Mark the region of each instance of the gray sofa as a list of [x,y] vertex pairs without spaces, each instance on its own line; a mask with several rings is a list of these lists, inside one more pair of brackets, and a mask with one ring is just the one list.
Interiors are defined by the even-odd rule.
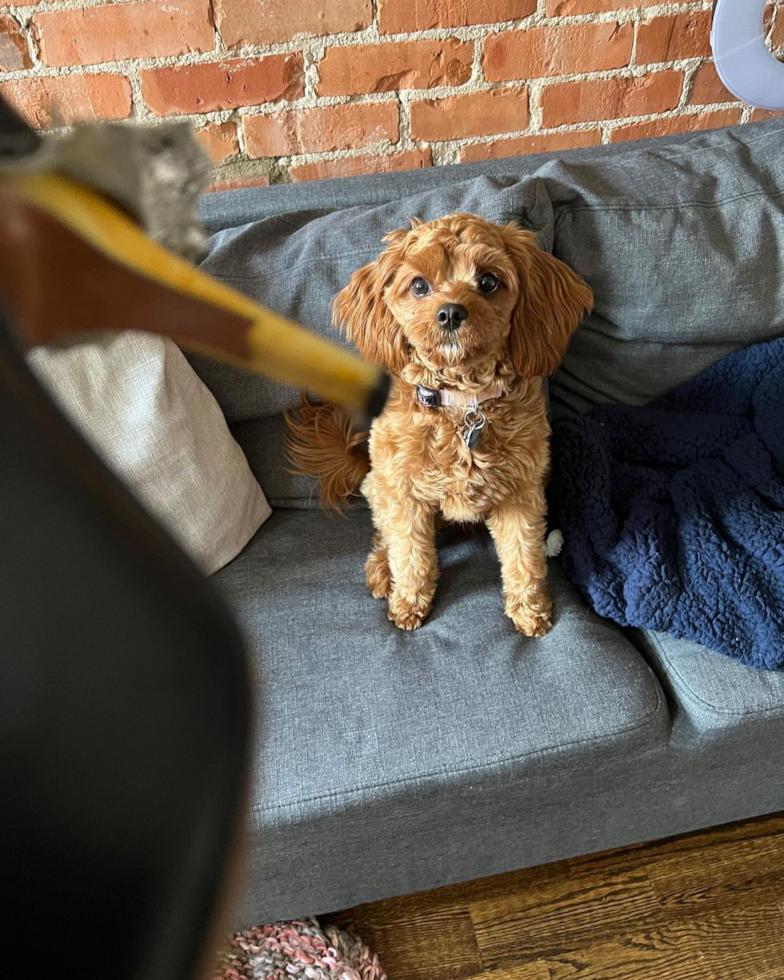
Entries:
[[[498,565],[488,536],[443,535],[439,552],[443,573],[432,617],[418,633],[398,632],[363,586],[363,563],[372,537],[368,512],[360,505],[345,518],[327,518],[317,508],[308,482],[288,474],[281,450],[281,413],[297,393],[196,356],[191,361],[216,395],[275,510],[245,551],[215,577],[237,614],[251,651],[258,715],[243,921],[248,923],[325,911],[783,809],[784,675],[756,672],[693,644],[639,631],[625,632],[589,611],[554,560],[550,573],[556,608],[556,628],[542,640],[522,639],[503,616]],[[206,195],[202,211],[213,237],[204,268],[242,291],[330,336],[329,303],[354,269],[377,254],[382,235],[416,215],[426,218],[454,210],[476,211],[494,220],[518,219],[590,282],[597,307],[578,332],[549,390],[554,414],[582,411],[601,400],[645,403],[737,347],[784,331],[784,120],[696,136],[418,172]]]

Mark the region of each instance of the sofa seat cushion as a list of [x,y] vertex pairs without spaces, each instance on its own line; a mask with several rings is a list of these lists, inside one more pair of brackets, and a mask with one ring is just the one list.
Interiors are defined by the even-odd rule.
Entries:
[[741,734],[758,736],[764,734],[775,742],[784,739],[784,671],[765,671],[742,665],[730,658],[722,656],[696,643],[653,631],[634,631],[633,639],[655,670],[673,702],[674,731],[686,737],[691,734],[700,736],[730,733],[734,739]]
[[531,641],[518,635],[503,614],[499,568],[489,536],[445,536],[440,547],[442,574],[434,610],[424,627],[413,633],[400,632],[386,618],[386,603],[372,599],[365,589],[363,567],[373,533],[367,511],[330,519],[317,512],[276,511],[242,555],[215,577],[243,626],[254,662],[259,715],[255,810],[285,812],[294,820],[438,784],[444,788],[484,779],[521,778],[541,762],[553,763],[642,752],[667,744],[669,721],[660,687],[641,656],[620,632],[588,611],[554,563],[551,574],[558,623],[546,638]]

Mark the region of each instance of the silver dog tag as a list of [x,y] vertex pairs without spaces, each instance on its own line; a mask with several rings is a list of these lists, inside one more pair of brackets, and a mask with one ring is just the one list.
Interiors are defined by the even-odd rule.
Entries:
[[487,418],[481,411],[475,410],[469,410],[464,417],[465,427],[462,434],[465,443],[469,451],[473,452],[479,444],[485,427],[487,422]]

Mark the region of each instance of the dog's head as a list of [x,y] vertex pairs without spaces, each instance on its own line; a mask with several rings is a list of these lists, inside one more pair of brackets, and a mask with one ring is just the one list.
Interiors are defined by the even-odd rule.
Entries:
[[398,373],[414,358],[436,370],[467,368],[481,360],[509,361],[521,376],[534,377],[552,374],[562,358],[572,333],[592,304],[592,293],[586,283],[562,262],[539,249],[535,235],[512,224],[501,227],[469,214],[454,214],[426,223],[414,222],[411,229],[396,231],[386,237],[387,248],[376,261],[359,269],[335,299],[334,318],[362,354]]

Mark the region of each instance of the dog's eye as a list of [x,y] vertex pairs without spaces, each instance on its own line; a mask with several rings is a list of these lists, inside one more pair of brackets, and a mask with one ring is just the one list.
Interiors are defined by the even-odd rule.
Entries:
[[426,296],[430,291],[430,285],[427,280],[422,277],[418,277],[413,280],[411,287],[411,290],[416,297],[420,298]]
[[499,285],[499,280],[493,273],[484,273],[478,278],[477,283],[479,291],[486,294],[495,292]]

